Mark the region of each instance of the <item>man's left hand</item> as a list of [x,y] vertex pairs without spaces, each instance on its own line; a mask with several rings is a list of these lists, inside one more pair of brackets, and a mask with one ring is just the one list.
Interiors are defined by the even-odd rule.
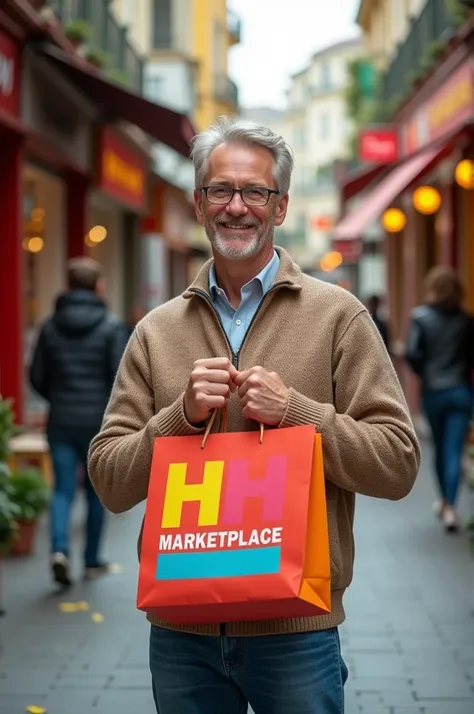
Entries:
[[253,420],[266,425],[274,426],[280,424],[286,412],[289,396],[289,390],[276,372],[270,372],[259,365],[244,372],[240,372],[234,379],[243,407],[243,415],[246,419]]

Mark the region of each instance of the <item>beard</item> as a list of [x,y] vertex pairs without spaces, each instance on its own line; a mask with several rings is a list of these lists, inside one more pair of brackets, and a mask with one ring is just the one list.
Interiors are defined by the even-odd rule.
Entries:
[[[206,217],[205,228],[207,236],[214,250],[218,252],[222,257],[232,260],[242,260],[251,258],[260,253],[264,247],[273,243],[274,227],[271,219],[263,223],[254,218],[243,218],[231,220],[227,219],[218,219],[212,221]],[[230,223],[243,227],[242,232],[234,231],[232,236],[225,236],[219,226]]]

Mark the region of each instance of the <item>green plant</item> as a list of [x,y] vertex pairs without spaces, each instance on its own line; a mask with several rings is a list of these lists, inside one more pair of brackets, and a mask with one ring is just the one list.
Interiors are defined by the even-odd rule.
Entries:
[[12,474],[10,478],[10,500],[17,506],[19,510],[16,517],[18,521],[32,521],[39,517],[46,509],[49,503],[50,497],[50,491],[42,473],[37,469],[30,468],[17,471]]
[[131,87],[131,82],[130,78],[127,73],[123,70],[115,68],[111,68],[111,69],[107,71],[107,77],[116,83],[126,87]]
[[10,447],[10,441],[17,431],[15,426],[11,400],[1,398],[0,395],[0,552],[4,552],[8,547],[12,540],[16,532],[16,520],[19,514],[19,507],[11,500],[11,474],[8,465],[8,461],[11,452]]
[[92,65],[100,69],[106,68],[110,61],[109,55],[104,51],[98,48],[90,48],[86,54],[86,60]]
[[68,39],[79,44],[83,44],[89,41],[92,34],[92,27],[86,20],[77,19],[67,24],[65,28],[65,34]]
[[467,6],[460,3],[459,0],[445,0],[445,5],[449,13],[451,14],[454,27],[456,29],[465,23],[469,17],[474,15],[473,9]]

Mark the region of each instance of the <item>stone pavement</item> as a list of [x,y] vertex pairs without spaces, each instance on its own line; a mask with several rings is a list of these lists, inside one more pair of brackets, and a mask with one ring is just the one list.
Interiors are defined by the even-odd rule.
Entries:
[[[403,502],[393,503],[359,498],[356,521],[356,570],[354,582],[346,597],[347,621],[341,629],[343,651],[350,670],[347,692],[346,714],[474,714],[474,560],[470,559],[465,536],[445,536],[431,513],[433,491],[427,457],[413,493]],[[35,557],[21,561],[6,561],[3,568],[3,588],[7,617],[2,620],[0,632],[0,714],[21,714],[30,704],[47,709],[49,714],[154,714],[147,661],[148,630],[143,614],[134,609],[137,570],[135,540],[142,512],[140,508],[131,513],[110,517],[108,532],[108,555],[123,567],[123,571],[93,584],[78,583],[66,596],[53,593],[49,580],[46,535],[44,526]],[[86,602],[90,609],[64,613],[60,608],[63,602]],[[462,506],[467,512],[466,497]]]

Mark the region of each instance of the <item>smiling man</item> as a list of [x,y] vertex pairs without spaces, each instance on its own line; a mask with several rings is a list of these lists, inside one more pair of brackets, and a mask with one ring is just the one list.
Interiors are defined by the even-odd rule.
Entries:
[[150,312],[138,325],[122,360],[100,434],[94,439],[89,452],[90,475],[104,505],[114,512],[126,511],[146,499],[154,439],[158,436],[202,434],[212,410],[227,405],[230,431],[257,430],[259,421],[271,429],[311,423],[323,436],[332,578],[332,609],[330,615],[293,619],[176,627],[151,616],[150,661],[154,696],[158,714],[245,714],[249,702],[256,714],[341,714],[344,710],[344,684],[348,673],[340,652],[338,626],[344,621],[343,596],[352,579],[354,549],[352,531],[356,493],[395,500],[409,494],[419,468],[420,451],[401,388],[378,331],[363,305],[347,291],[304,275],[283,249],[273,247],[274,227],[283,224],[287,211],[293,159],[285,140],[264,127],[225,118],[195,138],[193,150],[196,213],[210,240],[213,256],[184,294]]

